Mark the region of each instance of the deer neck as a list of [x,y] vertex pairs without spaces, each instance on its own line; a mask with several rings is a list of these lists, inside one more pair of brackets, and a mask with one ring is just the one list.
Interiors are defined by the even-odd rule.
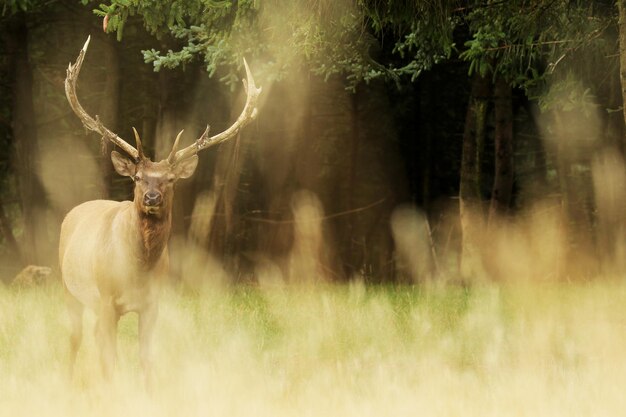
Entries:
[[151,270],[157,263],[161,257],[167,245],[169,239],[171,228],[171,213],[169,212],[158,217],[154,215],[144,213],[138,209],[136,222],[140,239],[140,256],[142,267],[146,270]]

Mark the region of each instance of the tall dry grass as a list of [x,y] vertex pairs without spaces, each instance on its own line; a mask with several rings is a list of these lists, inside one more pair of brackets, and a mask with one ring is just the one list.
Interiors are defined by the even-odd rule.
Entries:
[[143,388],[137,349],[136,315],[125,316],[120,323],[118,368],[113,382],[102,382],[96,364],[96,347],[92,336],[93,316],[85,318],[86,341],[79,355],[75,376],[68,378],[68,335],[61,291],[57,285],[27,290],[0,289],[0,414],[10,416],[214,415],[218,416],[368,415],[585,416],[622,415],[625,404],[622,388],[626,382],[626,335],[624,328],[626,289],[622,283],[515,285],[433,288],[407,286],[369,287],[357,282],[347,285],[215,288],[196,291],[169,290],[164,294],[155,339],[157,382],[151,394]]

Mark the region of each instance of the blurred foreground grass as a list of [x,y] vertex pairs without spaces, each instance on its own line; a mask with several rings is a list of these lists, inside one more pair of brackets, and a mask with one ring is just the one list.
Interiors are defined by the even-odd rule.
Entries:
[[95,317],[88,315],[85,321],[85,339],[74,380],[67,380],[67,324],[61,288],[55,286],[18,291],[0,286],[0,416],[97,416],[147,415],[154,416],[429,416],[604,416],[623,415],[626,403],[626,283],[596,282],[589,284],[512,285],[508,286],[483,285],[470,288],[370,287],[359,284],[272,288],[240,287],[192,292],[169,291],[163,295],[155,343],[158,383],[152,396],[144,392],[138,358],[136,315],[129,314],[120,321],[117,375],[111,384],[100,383],[92,328]]

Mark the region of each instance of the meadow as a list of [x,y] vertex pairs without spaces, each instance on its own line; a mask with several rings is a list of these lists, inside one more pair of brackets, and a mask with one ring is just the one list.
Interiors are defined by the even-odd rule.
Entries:
[[470,286],[367,286],[362,283],[278,286],[217,286],[200,290],[170,289],[163,295],[155,340],[157,382],[151,394],[144,388],[138,356],[136,316],[131,313],[121,319],[118,340],[118,362],[115,378],[108,383],[100,379],[93,333],[94,315],[86,315],[84,340],[73,379],[68,377],[68,324],[60,284],[21,290],[0,286],[0,416],[118,416],[122,415],[185,416],[621,416],[626,405],[626,286],[619,280],[596,280],[590,283],[479,284]]

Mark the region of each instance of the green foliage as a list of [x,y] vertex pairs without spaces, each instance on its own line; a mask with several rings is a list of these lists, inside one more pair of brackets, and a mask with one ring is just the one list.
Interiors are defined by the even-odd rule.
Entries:
[[[150,32],[159,37],[170,35],[179,40],[180,48],[164,51],[153,49],[143,51],[145,62],[151,63],[156,71],[176,68],[200,59],[211,76],[219,73],[222,81],[231,85],[238,80],[242,57],[258,61],[257,70],[262,80],[282,79],[290,71],[308,70],[327,79],[335,75],[345,76],[349,87],[379,78],[397,81],[406,77],[412,82],[424,71],[451,58],[455,52],[469,64],[469,72],[503,76],[513,85],[523,87],[532,94],[543,88],[544,80],[567,61],[584,51],[607,51],[604,35],[608,27],[615,22],[613,9],[580,1],[557,0],[475,1],[463,4],[456,1],[404,2],[399,1],[361,0],[354,2],[321,0],[316,2],[276,0],[263,2],[251,0],[236,2],[232,1],[178,0],[167,4],[144,0],[113,0],[101,6],[95,13],[109,18],[108,29],[121,37],[128,16],[139,15]],[[460,38],[463,47],[457,50],[455,38]]]
[[409,32],[396,42],[392,52],[398,54],[402,59],[406,56],[410,56],[409,62],[405,65],[393,70],[399,75],[409,75],[411,80],[414,81],[422,71],[426,70],[443,61],[450,58],[455,47],[452,37],[452,30],[455,25],[454,19],[450,18],[446,22],[447,31],[442,33],[433,33],[433,27],[422,21],[415,21]]
[[41,1],[35,0],[11,0],[9,1],[5,1],[2,8],[2,15],[4,16],[8,14],[14,14],[20,12],[26,12],[33,8],[36,4]]
[[503,76],[513,85],[523,87],[533,95],[535,89],[542,88],[546,76],[552,75],[570,64],[587,51],[601,51],[606,55],[608,46],[605,41],[606,30],[614,23],[612,9],[593,8],[588,2],[559,0],[545,0],[533,1],[520,0],[508,2],[494,2],[475,7],[465,18],[472,37],[465,44],[465,50],[460,53],[460,57],[470,63],[469,74],[477,72],[483,75]]
[[493,71],[493,65],[487,58],[488,52],[498,47],[502,41],[506,38],[506,34],[500,30],[496,30],[488,25],[478,29],[473,35],[473,39],[466,42],[464,47],[468,48],[460,54],[460,57],[470,62],[469,70],[469,74],[476,72],[485,77]]
[[[122,9],[118,11],[118,8],[116,4],[110,5],[112,6],[101,5],[101,10],[94,10],[94,14],[103,18],[108,18],[108,24],[107,31],[109,27],[117,33],[117,37],[118,41],[121,41],[123,35],[124,25],[128,16],[128,9]],[[120,1],[120,4],[128,5],[128,2],[124,1]],[[82,0],[83,4],[87,4],[89,0]]]
[[[59,0],[3,0],[2,4],[0,7],[0,17],[9,17],[21,13],[28,13],[43,10],[53,4]],[[85,5],[85,0],[81,0]]]
[[555,110],[561,110],[567,112],[574,110],[579,109],[586,115],[590,114],[598,108],[597,98],[589,87],[585,88],[580,81],[570,71],[565,78],[552,84],[545,94],[536,97],[539,106],[542,111]]
[[[350,86],[382,77],[395,79],[408,75],[413,81],[421,72],[450,57],[454,47],[452,35],[456,22],[448,12],[455,2],[389,2],[361,0],[355,3],[343,1],[320,1],[316,2],[279,0],[263,2],[255,1],[217,1],[183,0],[171,2],[164,6],[148,1],[115,0],[103,5],[95,12],[101,16],[108,16],[108,31],[116,31],[119,39],[122,34],[124,22],[129,16],[140,15],[147,29],[157,36],[171,35],[182,43],[180,49],[163,51],[152,49],[144,51],[144,60],[152,64],[156,70],[177,68],[197,59],[202,60],[209,74],[214,75],[221,68],[228,70],[221,80],[229,84],[236,82],[243,55],[249,59],[258,58],[261,77],[267,79],[281,79],[291,71],[299,71],[304,68],[325,78],[338,74],[346,77]],[[398,62],[378,62],[380,47],[390,35],[391,53]]]
[[[140,15],[147,30],[161,39],[166,33],[183,42],[179,50],[158,51],[154,49],[143,50],[145,62],[151,63],[156,71],[166,68],[173,69],[186,64],[197,58],[203,59],[208,73],[213,75],[219,66],[239,68],[242,56],[251,54],[246,54],[252,46],[247,47],[248,51],[235,52],[234,46],[238,44],[232,34],[246,35],[248,43],[252,44],[252,35],[243,32],[242,27],[249,27],[248,21],[258,8],[255,1],[242,1],[235,3],[228,1],[197,1],[193,0],[166,2],[116,0],[108,4],[102,4],[94,12],[103,18],[108,16],[107,32],[117,32],[118,39],[122,38],[125,21],[131,16]],[[226,77],[226,82],[233,82],[236,77],[231,80]]]

